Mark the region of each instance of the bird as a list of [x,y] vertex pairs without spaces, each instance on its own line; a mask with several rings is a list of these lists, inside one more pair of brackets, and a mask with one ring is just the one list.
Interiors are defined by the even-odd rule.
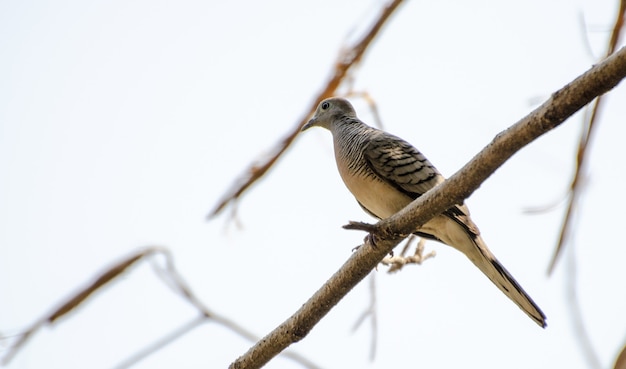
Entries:
[[[421,152],[405,140],[379,129],[367,125],[358,118],[354,108],[348,100],[340,97],[331,97],[320,102],[312,118],[302,127],[301,132],[313,127],[327,128],[332,134],[335,158],[339,173],[343,181],[358,203],[368,213],[378,219],[383,219],[391,216],[428,191],[445,181],[444,177]],[[460,251],[510,299],[535,322],[542,328],[546,328],[546,316],[538,306],[488,248],[482,238],[478,228],[471,218],[467,206],[463,203],[453,206],[430,220],[414,232],[418,236],[437,241],[450,246]]]

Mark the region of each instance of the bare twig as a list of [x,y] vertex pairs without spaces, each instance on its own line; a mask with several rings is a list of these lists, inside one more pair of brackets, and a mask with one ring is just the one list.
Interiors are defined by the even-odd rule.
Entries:
[[405,256],[403,252],[401,255],[395,256],[388,256],[384,258],[381,262],[383,265],[390,266],[388,273],[396,272],[402,269],[405,265],[410,264],[416,264],[421,265],[423,261],[436,256],[436,251],[431,251],[424,256],[424,247],[426,240],[421,237],[416,246],[414,254],[409,256]]
[[596,351],[593,346],[592,342],[585,325],[582,311],[579,299],[577,285],[577,267],[575,253],[575,248],[569,248],[567,253],[566,262],[566,287],[567,305],[570,311],[572,326],[575,333],[574,336],[581,349],[581,354],[585,359],[587,363],[587,367],[593,369],[599,369],[603,367],[601,364]]
[[[255,335],[249,331],[233,321],[225,317],[219,315],[213,314],[212,318],[215,322],[228,328],[234,332],[247,339],[251,342],[257,342],[260,338],[259,336]],[[298,363],[304,367],[310,369],[322,369],[319,366],[303,356],[291,350],[286,350],[285,352],[281,353],[281,357],[288,358]]]
[[[548,276],[552,273],[569,234],[571,219],[574,213],[575,205],[582,190],[581,181],[585,166],[584,165],[587,156],[588,148],[594,133],[599,112],[602,101],[602,96],[598,96],[592,108],[591,115],[584,125],[579,142],[577,157],[577,163],[574,175],[570,185],[568,200],[568,204],[561,228],[558,241],[552,258],[548,268]],[[606,56],[613,54],[617,46],[624,23],[624,18],[626,14],[626,0],[621,0],[619,9],[609,42]]]
[[[168,345],[180,338],[195,328],[205,323],[212,321],[226,327],[251,342],[255,342],[260,338],[230,319],[214,314],[209,315],[201,314],[191,321],[178,328],[174,331],[161,338],[124,360],[119,364],[114,367],[114,369],[124,369],[129,368]],[[309,369],[321,369],[318,365],[299,354],[289,350],[281,354],[281,356],[292,360]]]
[[[570,184],[567,209],[564,216],[556,248],[548,268],[548,276],[553,272],[557,261],[562,253],[569,236],[579,198],[584,188],[584,176],[586,159],[589,155],[590,142],[596,130],[600,108],[603,101],[602,96],[597,96],[588,119],[585,120],[579,141],[575,173]],[[588,334],[579,301],[577,287],[577,272],[575,256],[575,251],[572,247],[567,262],[566,288],[573,328],[577,334],[575,335],[582,354],[590,368],[602,368],[598,355]],[[620,5],[607,48],[607,56],[613,54],[617,46],[624,23],[624,18],[626,14],[626,0],[621,0]]]
[[260,368],[288,346],[303,339],[317,323],[397,245],[404,238],[439,213],[468,197],[498,168],[515,153],[538,137],[556,127],[596,97],[607,92],[618,84],[626,75],[626,48],[623,48],[595,66],[572,82],[553,94],[551,98],[526,117],[505,131],[496,136],[494,140],[459,171],[440,185],[425,193],[399,212],[370,226],[351,222],[352,226],[374,230],[374,237],[366,238],[367,242],[376,238],[376,246],[368,242],[353,253],[343,266],[296,312],[237,359],[230,365],[230,369]]
[[[253,342],[257,341],[259,338],[233,321],[227,318],[210,311],[200,299],[195,294],[175,267],[171,253],[167,250],[163,250],[162,253],[165,258],[165,265],[163,266],[154,261],[152,265],[157,273],[171,289],[182,297],[197,309],[200,314],[197,318],[163,337],[136,353],[126,359],[115,367],[117,369],[128,368],[175,341],[183,336],[196,327],[211,320],[229,329],[243,337]],[[320,369],[317,365],[297,353],[290,351],[286,351],[281,355],[297,362],[307,369]]]
[[402,2],[402,0],[391,0],[383,9],[377,20],[361,39],[353,46],[342,51],[331,71],[331,77],[322,90],[307,108],[304,114],[291,131],[275,145],[270,155],[254,163],[242,174],[222,197],[208,215],[209,219],[215,217],[230,203],[237,199],[254,183],[268,171],[291,144],[320,102],[324,99],[333,95],[340,85],[350,69],[360,62],[365,52],[386,22]]
[[193,329],[208,321],[207,316],[201,315],[162,338],[126,359],[114,367],[114,369],[124,369],[129,368],[136,364],[142,360],[186,334]]
[[368,92],[364,91],[359,92],[351,91],[344,96],[349,97],[358,97],[364,99],[367,104],[373,116],[374,125],[379,129],[383,129],[382,119],[381,119],[376,102]]
[[[15,355],[28,341],[35,332],[45,325],[52,325],[87,301],[89,297],[124,273],[131,267],[141,260],[153,260],[153,256],[160,254],[165,258],[165,265],[162,266],[155,262],[153,266],[157,273],[167,284],[171,288],[196,308],[200,312],[199,317],[172,332],[120,363],[116,368],[126,368],[133,365],[179,338],[201,324],[211,320],[252,341],[257,341],[257,337],[234,322],[226,318],[212,312],[199,300],[174,266],[172,254],[167,249],[160,247],[149,247],[136,252],[109,267],[89,284],[78,291],[58,308],[51,313],[44,316],[33,324],[10,344],[0,364],[5,365],[9,363]],[[283,356],[291,359],[310,369],[320,369],[316,364],[294,352],[286,351]]]
[[15,342],[11,344],[7,352],[1,361],[2,366],[8,364],[21,347],[26,343],[35,332],[45,325],[52,325],[60,318],[65,316],[87,300],[91,295],[123,273],[138,261],[154,253],[163,251],[163,249],[155,247],[145,249],[135,253],[127,257],[113,265],[100,275],[92,282],[81,289],[58,308],[43,317],[37,321],[21,334]]
[[[419,237],[412,234],[407,239],[399,255],[395,256],[391,253],[380,262],[384,265],[389,266],[388,274],[400,270],[405,264],[421,264],[423,261],[436,255],[434,250],[423,256],[425,239],[419,238],[414,255],[406,256],[408,250],[412,241]],[[370,320],[372,333],[372,337],[370,347],[370,360],[373,361],[375,359],[377,346],[378,322],[376,311],[376,274],[372,271],[369,278],[370,286],[370,298],[368,306],[359,317],[354,324],[353,331],[357,330],[368,317]]]
[[376,290],[376,274],[371,271],[369,279],[370,284],[369,285],[370,289],[369,294],[370,298],[368,307],[363,312],[356,321],[353,326],[353,331],[356,331],[367,318],[369,318],[371,326],[371,334],[372,334],[370,346],[370,359],[372,362],[375,358],[377,349],[378,325],[377,313],[376,304],[377,297]]
[[175,267],[173,261],[173,256],[166,250],[162,253],[165,257],[165,266],[162,266],[155,261],[152,265],[156,272],[172,290],[178,294],[186,300],[198,310],[200,314],[210,319],[214,315],[196,296]]
[[408,237],[407,238],[403,247],[402,248],[400,254],[399,252],[399,256],[406,256],[406,254],[408,251],[413,240],[417,237],[417,236],[413,234]]

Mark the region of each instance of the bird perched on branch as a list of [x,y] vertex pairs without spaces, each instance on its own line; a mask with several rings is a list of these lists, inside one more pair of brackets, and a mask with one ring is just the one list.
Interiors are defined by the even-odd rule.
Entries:
[[[313,117],[301,130],[316,126],[328,129],[332,133],[337,166],[342,179],[357,201],[366,212],[380,219],[386,218],[396,213],[415,199],[445,180],[435,167],[412,145],[398,137],[367,125],[360,120],[351,104],[343,98],[329,98],[320,103]],[[546,327],[546,318],[544,314],[507,270],[499,262],[487,247],[480,235],[479,230],[470,217],[468,208],[463,204],[458,204],[433,218],[414,232],[419,236],[438,241],[453,247],[465,254],[494,284],[534,321],[542,327]]]

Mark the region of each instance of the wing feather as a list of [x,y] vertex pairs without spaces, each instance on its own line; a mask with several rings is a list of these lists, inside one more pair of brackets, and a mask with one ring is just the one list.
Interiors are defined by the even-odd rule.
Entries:
[[[370,169],[381,179],[413,199],[417,198],[444,181],[446,180],[421,152],[404,140],[400,138],[379,130],[368,143],[364,150],[364,158]],[[442,213],[461,225],[470,236],[475,237],[479,235],[479,231],[477,227],[469,217],[469,211],[464,204],[458,204]]]

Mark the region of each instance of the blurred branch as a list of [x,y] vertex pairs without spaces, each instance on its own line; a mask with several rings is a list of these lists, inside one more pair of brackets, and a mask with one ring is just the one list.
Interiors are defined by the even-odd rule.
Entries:
[[208,321],[207,316],[201,315],[183,326],[178,328],[173,332],[126,359],[114,367],[114,369],[125,369],[131,367],[155,352],[161,349],[200,325]]
[[[124,273],[139,261],[147,259],[153,261],[153,267],[161,279],[175,292],[185,299],[199,311],[200,316],[123,361],[116,368],[127,368],[133,365],[184,335],[196,327],[211,320],[252,341],[257,341],[257,337],[234,322],[210,311],[196,296],[174,266],[172,254],[167,249],[160,247],[149,247],[136,252],[114,264],[94,279],[94,281],[82,288],[51,313],[46,315],[37,321],[17,338],[8,348],[6,353],[0,362],[1,365],[7,365],[15,355],[28,341],[35,332],[45,325],[51,325],[87,301],[89,297]],[[289,358],[310,369],[319,369],[319,367],[307,359],[293,352],[285,352],[283,356]],[[163,255],[166,265],[162,266],[153,259],[157,255]]]
[[[569,235],[569,231],[570,225],[578,198],[582,190],[581,181],[584,170],[584,166],[585,160],[588,155],[588,148],[594,133],[601,104],[603,100],[602,96],[598,96],[593,106],[588,120],[584,124],[578,146],[576,166],[574,175],[570,185],[567,210],[564,216],[556,248],[548,268],[548,276],[552,273]],[[613,54],[618,44],[624,24],[624,18],[626,14],[626,0],[621,0],[619,9],[609,42],[606,56]]]
[[[200,316],[182,327],[171,333],[122,362],[114,369],[122,369],[130,367],[151,354],[156,352],[167,345],[173,342],[196,327],[211,320],[227,328],[254,343],[260,338],[244,328],[235,322],[225,317],[219,315],[209,310],[200,299],[196,296],[175,267],[173,263],[173,258],[167,251],[164,268],[160,264],[154,263],[153,266],[159,275],[170,287],[175,292],[185,299],[199,311]],[[306,368],[311,369],[320,369],[317,365],[295,352],[287,351],[282,354],[283,357],[289,358]]]
[[371,332],[372,336],[370,346],[370,361],[374,361],[376,354],[377,348],[378,328],[378,324],[376,304],[377,299],[376,288],[376,274],[371,271],[369,279],[370,284],[369,285],[370,289],[369,294],[370,297],[368,306],[359,317],[354,324],[352,329],[354,333],[364,322],[368,318],[370,319],[371,327]]
[[[584,187],[585,164],[589,155],[590,142],[597,126],[598,118],[601,106],[604,100],[602,96],[597,96],[588,118],[584,120],[576,158],[576,168],[567,195],[567,206],[556,247],[548,268],[548,275],[552,274],[559,258],[563,253],[568,239],[576,211],[576,207]],[[580,348],[580,352],[590,368],[598,368],[602,367],[596,350],[586,328],[582,310],[580,304],[577,287],[577,268],[574,248],[570,247],[566,263],[566,291],[573,329],[576,333],[575,338]],[[618,44],[621,32],[624,25],[624,17],[626,13],[626,0],[621,0],[619,8],[608,45],[606,56],[613,54]]]
[[[230,319],[214,314],[209,315],[202,314],[191,321],[180,327],[124,360],[119,364],[114,367],[114,369],[126,369],[131,367],[147,357],[182,337],[193,329],[205,323],[212,321],[226,327],[242,337],[254,343],[260,338]],[[320,367],[308,359],[297,353],[288,350],[281,354],[283,358],[288,358],[298,363],[305,368],[312,369],[320,369]]]
[[[370,273],[387,254],[406,237],[433,217],[470,196],[488,177],[514,154],[540,136],[556,127],[596,97],[605,93],[617,85],[626,75],[626,47],[596,65],[579,77],[552,95],[550,99],[517,123],[498,135],[464,167],[443,183],[418,198],[399,212],[373,225],[355,222],[351,222],[343,228],[364,230],[374,233],[366,236],[365,245],[357,249],[338,271],[334,273],[322,287],[291,316],[247,351],[230,365],[230,369],[260,368],[288,346],[303,339],[311,330],[351,289]],[[376,239],[376,247],[372,246],[371,239]]]
[[344,96],[349,97],[358,97],[363,99],[368,105],[373,117],[373,121],[375,126],[380,129],[384,129],[380,115],[378,109],[378,107],[375,101],[369,93],[365,91],[356,92],[354,91],[350,91]]
[[275,145],[269,156],[255,162],[233,183],[231,187],[222,197],[208,215],[208,219],[215,217],[230,203],[240,198],[245,191],[268,171],[292,143],[317,106],[323,99],[333,96],[351,68],[360,62],[364,54],[386,22],[402,2],[402,0],[391,0],[383,9],[377,20],[361,39],[351,48],[341,50],[337,60],[331,70],[331,77],[322,90],[306,109],[304,114],[291,131]]
[[14,356],[28,341],[35,332],[45,325],[51,325],[59,319],[72,311],[87,300],[91,295],[123,273],[138,261],[154,253],[164,251],[159,248],[150,248],[140,251],[128,257],[113,265],[103,273],[97,277],[94,281],[81,289],[58,308],[51,313],[46,315],[37,321],[29,328],[24,332],[18,336],[17,340],[10,346],[7,352],[0,362],[3,365],[7,365]]
[[[409,256],[405,256],[404,253],[405,249],[401,255],[397,256],[387,256],[380,262],[384,265],[389,267],[388,273],[393,273],[398,271],[402,269],[405,265],[410,264],[416,264],[421,265],[423,261],[431,258],[436,256],[436,251],[431,251],[424,256],[424,249],[426,240],[421,237],[417,243],[416,248],[414,254]],[[412,238],[417,236],[411,235]]]
[[[417,264],[421,265],[422,262],[436,255],[434,250],[425,255],[423,254],[424,250],[425,239],[420,237],[413,255],[405,256],[413,240],[419,238],[415,235],[411,234],[407,239],[399,255],[393,255],[393,251],[381,261],[381,265],[390,266],[387,273],[392,273],[400,270],[407,264]],[[369,318],[370,320],[372,335],[370,346],[370,361],[374,361],[377,349],[378,327],[378,321],[376,305],[377,300],[376,293],[376,274],[372,271],[369,278],[370,296],[369,304],[353,325],[353,331],[355,331]]]
[[617,357],[614,364],[613,369],[626,369],[626,345],[625,345],[620,352]]
[[583,313],[580,304],[577,286],[577,266],[575,254],[575,248],[569,248],[567,253],[566,262],[566,271],[565,288],[567,301],[567,305],[570,311],[570,315],[573,329],[575,333],[574,337],[581,349],[581,355],[586,360],[588,368],[595,369],[601,369],[602,367],[597,353],[593,346],[591,339],[584,323]]

